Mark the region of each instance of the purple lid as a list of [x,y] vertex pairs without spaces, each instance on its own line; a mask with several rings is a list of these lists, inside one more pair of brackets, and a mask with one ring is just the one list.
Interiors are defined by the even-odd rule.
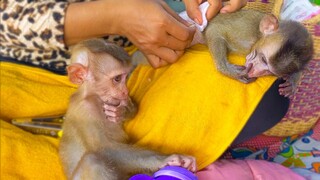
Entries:
[[197,178],[193,173],[186,169],[181,167],[175,166],[167,166],[154,173],[153,177],[157,180],[197,180]]
[[153,178],[145,174],[138,174],[136,175],[135,175],[129,178],[129,180],[153,180]]

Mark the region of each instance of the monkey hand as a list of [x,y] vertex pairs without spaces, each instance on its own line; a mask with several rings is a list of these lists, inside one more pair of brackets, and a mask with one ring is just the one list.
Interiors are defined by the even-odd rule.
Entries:
[[295,92],[297,88],[297,87],[302,75],[302,72],[298,72],[289,76],[283,77],[283,80],[285,80],[285,82],[279,85],[279,94],[282,95],[286,97],[291,97]]
[[254,77],[248,77],[248,73],[252,67],[252,66],[251,62],[248,66],[243,66],[232,64],[228,64],[228,72],[226,74],[242,82],[247,84],[248,83],[255,81],[257,79]]
[[105,103],[104,103],[103,107],[105,115],[106,115],[107,120],[111,121],[112,122],[120,122],[124,119],[123,115],[125,112],[125,107],[121,106],[116,106]]
[[113,100],[109,102],[105,103],[104,102],[103,108],[106,116],[109,121],[114,122],[121,122],[129,118],[133,118],[137,111],[137,105],[132,101],[130,97],[129,98],[128,100]]
[[112,122],[120,122],[125,119],[125,115],[127,110],[128,103],[127,100],[109,99],[108,101],[104,103],[103,107],[105,115],[106,115],[107,120],[111,121]]
[[165,163],[158,168],[162,168],[166,166],[180,166],[189,170],[189,171],[196,172],[196,162],[195,158],[191,156],[179,155],[174,154],[165,159]]

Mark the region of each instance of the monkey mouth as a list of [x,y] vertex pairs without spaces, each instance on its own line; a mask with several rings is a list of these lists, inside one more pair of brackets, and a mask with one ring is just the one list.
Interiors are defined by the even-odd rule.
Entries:
[[109,99],[104,102],[104,103],[110,105],[111,106],[115,106],[116,107],[121,105],[121,101],[117,99]]

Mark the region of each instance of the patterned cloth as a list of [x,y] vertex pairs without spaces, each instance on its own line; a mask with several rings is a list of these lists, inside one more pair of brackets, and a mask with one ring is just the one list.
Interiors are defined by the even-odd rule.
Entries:
[[[1,43],[0,53],[1,59],[4,60],[23,63],[24,64],[36,66],[61,74],[66,74],[65,68],[70,62],[68,49],[64,43],[64,31],[65,12],[69,3],[76,2],[80,2],[85,0],[45,0],[41,1],[19,0],[2,0],[0,3],[0,17],[1,21],[0,30],[0,45]],[[119,45],[125,47],[132,45],[127,38],[119,36],[105,36],[106,41],[114,42]]]
[[289,136],[284,138],[280,137],[265,136],[263,135],[258,136],[238,145],[229,148],[223,156],[222,158],[231,159],[255,159],[266,160],[278,163],[290,168],[296,172],[304,176],[308,179],[312,179],[316,178],[320,179],[320,121],[319,119],[315,127],[307,133],[301,135]]

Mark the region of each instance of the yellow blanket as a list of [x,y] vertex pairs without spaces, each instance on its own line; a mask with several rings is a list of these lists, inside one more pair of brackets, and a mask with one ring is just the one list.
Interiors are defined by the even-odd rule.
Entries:
[[[170,66],[155,70],[147,66],[139,66],[128,82],[133,97],[140,105],[138,115],[126,124],[125,128],[134,143],[143,146],[166,153],[181,153],[195,156],[197,160],[198,168],[201,169],[213,162],[224,152],[240,131],[252,113],[262,97],[264,93],[271,85],[274,81],[276,77],[267,77],[259,78],[256,82],[249,84],[244,84],[236,80],[231,79],[221,74],[216,70],[209,52],[205,46],[197,45],[189,51],[176,63]],[[233,63],[240,64],[244,64],[245,58],[234,55],[229,57]]]
[[[198,45],[191,48],[176,64],[155,70],[148,66],[139,66],[133,73],[128,82],[128,86],[134,99],[139,103],[139,111],[136,117],[127,123],[125,128],[131,137],[132,141],[136,144],[167,153],[184,153],[196,156],[199,170],[218,158],[237,135],[248,119],[265,92],[276,79],[272,77],[259,78],[256,82],[246,85],[222,75],[214,69],[214,65],[206,47]],[[20,117],[56,115],[65,113],[70,94],[74,92],[75,86],[69,83],[66,77],[53,74],[34,68],[1,62],[1,119],[8,119]],[[63,177],[60,165],[57,159],[57,146],[58,140],[32,134],[19,130],[8,124],[1,123],[1,179],[8,179],[26,177],[26,179],[59,179]],[[230,57],[234,63],[242,64],[245,58],[234,55]]]

